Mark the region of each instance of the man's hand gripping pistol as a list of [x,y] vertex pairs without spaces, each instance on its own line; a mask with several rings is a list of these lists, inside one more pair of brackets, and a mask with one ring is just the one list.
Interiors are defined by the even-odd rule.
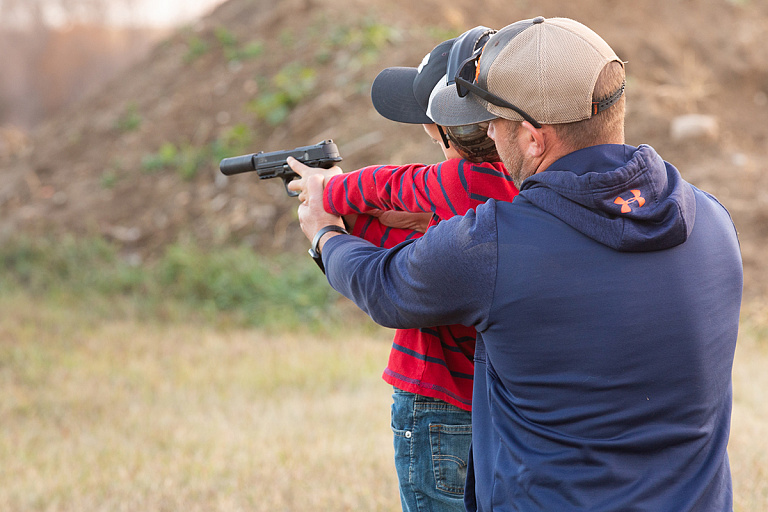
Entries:
[[222,173],[228,176],[241,173],[256,171],[260,179],[282,178],[288,196],[294,197],[299,193],[288,190],[288,183],[300,176],[290,169],[285,160],[290,156],[310,167],[329,169],[342,160],[336,145],[332,140],[325,140],[315,145],[295,148],[296,149],[270,152],[262,152],[223,159],[220,163],[220,169]]

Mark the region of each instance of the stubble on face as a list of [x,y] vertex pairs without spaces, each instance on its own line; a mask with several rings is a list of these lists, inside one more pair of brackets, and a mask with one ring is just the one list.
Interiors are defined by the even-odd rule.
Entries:
[[488,133],[490,137],[494,140],[499,155],[503,163],[515,186],[519,189],[525,179],[533,174],[525,169],[525,162],[523,156],[523,151],[520,147],[518,141],[518,135],[521,128],[521,123],[501,118],[491,120]]

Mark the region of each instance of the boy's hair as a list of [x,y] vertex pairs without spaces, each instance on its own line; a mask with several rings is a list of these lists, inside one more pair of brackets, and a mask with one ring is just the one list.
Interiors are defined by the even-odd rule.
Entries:
[[466,125],[443,127],[448,138],[458,152],[467,160],[474,163],[491,162],[496,162],[500,160],[494,141],[488,137],[487,132],[489,122],[483,122],[474,124]]

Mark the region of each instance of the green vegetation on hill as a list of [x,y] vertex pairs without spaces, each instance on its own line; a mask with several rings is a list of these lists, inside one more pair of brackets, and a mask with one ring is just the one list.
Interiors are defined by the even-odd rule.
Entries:
[[309,257],[281,256],[265,257],[246,247],[232,247],[214,251],[188,245],[177,244],[169,246],[158,260],[144,265],[134,265],[120,257],[117,249],[102,239],[78,239],[67,236],[55,238],[37,238],[21,237],[5,243],[0,249],[0,263],[4,270],[0,278],[0,295],[25,294],[50,303],[82,304],[83,313],[94,318],[119,318],[126,315],[135,315],[148,320],[195,320],[217,325],[256,326],[267,329],[331,329],[350,319],[341,317],[352,315],[359,321],[364,317],[352,308],[343,308],[345,300],[329,286],[323,275]]

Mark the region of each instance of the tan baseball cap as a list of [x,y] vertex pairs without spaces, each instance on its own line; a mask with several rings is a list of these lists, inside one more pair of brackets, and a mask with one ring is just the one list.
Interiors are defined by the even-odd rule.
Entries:
[[533,124],[559,124],[584,120],[612,105],[623,95],[623,86],[608,99],[597,103],[592,101],[593,90],[598,76],[606,64],[613,61],[623,63],[605,41],[588,27],[572,19],[539,17],[513,23],[500,30],[491,37],[478,58],[468,60],[455,74],[456,87],[445,88],[431,98],[429,108],[431,116],[437,124],[448,126],[472,124],[499,117],[520,121],[527,120]]

